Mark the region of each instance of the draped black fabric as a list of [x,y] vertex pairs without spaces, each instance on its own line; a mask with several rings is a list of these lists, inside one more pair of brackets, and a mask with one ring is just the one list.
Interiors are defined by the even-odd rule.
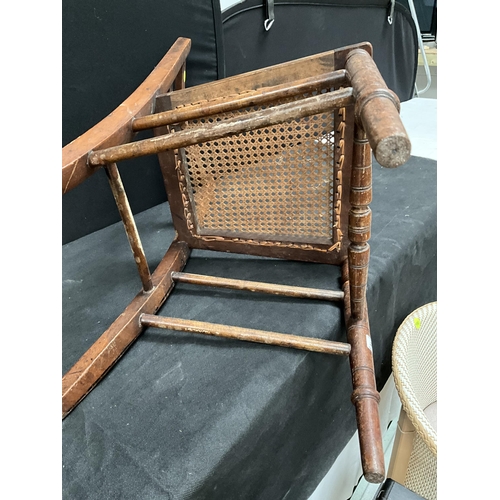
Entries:
[[[187,61],[187,86],[193,86],[223,77],[223,54],[220,5],[219,0],[140,0],[65,0],[62,4],[62,142],[64,146],[85,132],[114,110],[144,81],[178,37],[190,38],[193,43]],[[63,244],[107,226],[120,219],[105,176],[94,176],[63,197]],[[137,213],[167,200],[157,159],[153,156],[120,163],[122,176],[133,212]],[[149,136],[143,133],[139,138]]]
[[225,49],[225,75],[230,76],[356,43],[368,41],[373,45],[375,61],[389,88],[395,92],[402,102],[413,98],[417,67],[418,43],[415,25],[408,10],[399,3],[395,3],[392,24],[388,22],[391,2],[387,0],[359,0],[355,1],[337,0],[287,0],[274,2],[275,22],[267,32],[264,27],[266,17],[265,0],[247,0],[224,11],[222,17]]
[[[356,430],[355,415],[350,399],[352,388],[348,358],[150,328],[145,331],[107,375],[62,424],[63,498],[73,500],[136,499],[161,500],[239,499],[244,500],[307,500]],[[367,295],[378,389],[382,388],[391,371],[391,347],[396,330],[406,316],[417,307],[435,300],[437,283],[436,161],[414,157],[398,169],[383,169],[374,162],[370,269]],[[141,287],[122,224],[115,224],[63,246],[63,374],[67,371],[122,311]],[[345,341],[340,304],[178,284],[158,314],[191,319]],[[194,251],[186,267],[186,272],[331,289],[339,288],[338,267],[213,252]],[[151,269],[157,265],[175,234],[166,203],[138,214],[137,222]]]
[[[262,0],[248,0],[224,12],[222,18],[219,0],[191,0],[175,1],[65,0],[62,5],[62,141],[64,146],[97,123],[111,112],[139,86],[179,36],[192,39],[192,48],[187,60],[187,87],[361,41],[370,41],[374,47],[374,58],[388,84],[399,96],[402,101],[411,98],[417,69],[417,45],[415,27],[407,10],[396,2],[393,25],[387,23],[387,0],[357,0],[344,6],[342,0],[274,2],[275,22],[269,31],[264,30],[265,8]],[[105,175],[96,175],[62,197],[62,243],[67,243],[118,221],[119,217]],[[120,170],[133,213],[138,213],[165,201],[166,196],[157,160],[153,156],[121,162]],[[138,139],[148,137],[147,133],[140,133]]]

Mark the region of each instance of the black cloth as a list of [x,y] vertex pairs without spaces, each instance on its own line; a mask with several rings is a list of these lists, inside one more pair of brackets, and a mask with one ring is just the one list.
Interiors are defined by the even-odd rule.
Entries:
[[[348,358],[150,328],[145,331],[107,375],[62,423],[63,499],[169,499],[173,500],[202,499],[308,499],[357,428],[350,396],[352,389]],[[406,165],[389,171],[374,163],[371,254],[367,296],[378,386],[380,390],[391,373],[391,351],[394,334],[404,318],[417,307],[437,299],[436,244],[436,161],[412,157]],[[122,226],[116,224],[63,246],[63,374],[114,320],[140,289],[140,283]],[[178,284],[158,314],[345,341],[340,304]],[[330,266],[194,250],[184,271],[205,274],[332,289],[339,289],[339,269]],[[136,220],[152,270],[158,264],[174,235],[167,204],[159,205],[138,215]]]
[[373,47],[373,57],[388,87],[396,93],[402,102],[413,98],[418,62],[418,39],[415,24],[408,9],[399,3],[395,3],[392,24],[387,21],[391,4],[389,0],[315,0],[286,0],[274,2],[274,23],[267,32],[264,26],[266,15],[265,2],[261,0],[247,0],[224,11],[222,17],[225,53],[225,76],[230,76],[357,43],[370,42]]
[[[66,145],[102,120],[131,95],[153,70],[177,39],[183,37],[191,39],[192,45],[187,59],[186,86],[192,86],[216,80],[224,76],[221,14],[219,0],[144,0],[140,1],[106,0],[65,0],[62,4],[62,145]],[[105,227],[120,220],[105,177],[93,176],[63,197],[62,226],[64,244]],[[120,163],[122,179],[129,186],[128,195],[133,212],[138,213],[167,200],[156,156],[149,156]],[[137,139],[151,137],[150,133],[139,133]]]

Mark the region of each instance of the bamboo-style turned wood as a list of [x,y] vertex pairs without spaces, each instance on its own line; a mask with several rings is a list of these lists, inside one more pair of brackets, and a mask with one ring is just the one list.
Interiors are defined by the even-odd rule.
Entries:
[[343,280],[349,279],[349,304],[345,305],[347,326],[347,339],[352,348],[350,358],[353,386],[352,401],[355,407],[358,426],[362,465],[366,481],[377,483],[384,481],[385,471],[384,454],[382,444],[378,406],[380,397],[376,387],[372,348],[366,304],[366,290],[368,274],[369,248],[368,242],[371,228],[371,212],[368,206],[372,199],[372,179],[371,148],[362,126],[356,125],[354,132],[353,157],[350,197],[351,208],[349,214],[348,237],[350,241],[348,252],[348,276],[346,276],[346,267],[343,268]]
[[[207,102],[185,106],[181,108],[145,116],[133,121],[133,130],[137,131],[172,124],[236,110],[266,104],[281,99],[295,96],[309,92],[322,90],[325,86],[338,87],[347,83],[346,70],[338,70],[333,72],[311,77],[292,84],[282,84],[271,87],[247,92],[241,95],[220,98]],[[163,96],[158,96],[157,101],[161,100]]]
[[250,112],[243,117],[239,116],[219,122],[200,125],[200,127],[181,131],[170,134],[143,140],[90,153],[88,159],[90,165],[97,166],[132,158],[154,154],[170,149],[176,149],[190,145],[202,143],[231,135],[281,123],[291,119],[297,119],[332,110],[336,108],[346,106],[353,103],[352,89],[348,88],[311,97],[295,102],[287,103],[260,111]]
[[147,292],[152,289],[151,275],[144,251],[131,209],[124,188],[116,163],[111,163],[104,168],[106,172],[116,204],[123,222],[128,239],[137,267],[144,291]]
[[371,220],[371,212],[368,206],[372,199],[372,171],[370,146],[363,130],[360,126],[355,126],[355,132],[353,152],[353,163],[351,173],[351,181],[350,200],[351,208],[349,214],[348,237],[351,243],[348,250],[351,310],[351,315],[354,320],[362,319],[365,314],[365,297],[368,274],[369,246],[367,242],[370,236]]
[[353,390],[351,401],[355,407],[358,429],[362,465],[365,479],[369,482],[380,483],[385,479],[385,471],[384,454],[382,446],[380,423],[378,410],[379,394],[376,390],[376,385],[370,334],[369,330],[368,317],[356,322],[351,321],[351,304],[350,297],[349,264],[347,258],[342,265],[342,287],[345,293],[344,300],[344,312],[346,324],[348,325],[347,334],[348,341],[351,346],[350,363],[352,376]]
[[141,314],[140,321],[143,326],[153,327],[185,332],[196,333],[214,336],[279,346],[329,354],[342,355],[349,356],[352,347],[346,343],[331,341],[320,339],[265,331],[190,320],[175,318],[158,316],[149,314]]
[[343,301],[344,305],[344,318],[346,325],[349,323],[351,315],[350,304],[350,294],[349,271],[349,263],[347,257],[342,264],[341,269],[341,277],[342,289],[344,293],[344,297]]
[[357,119],[366,132],[369,142],[377,160],[382,166],[392,168],[402,165],[409,159],[411,152],[411,143],[399,116],[399,100],[395,93],[389,90],[371,56],[364,49],[354,49],[347,56],[345,66],[348,72],[356,100],[355,111]]
[[333,290],[327,290],[267,283],[244,280],[231,279],[218,277],[179,272],[172,272],[172,280],[178,282],[215,287],[249,291],[301,298],[316,299],[330,301],[335,301],[342,300],[345,292]]
[[378,408],[380,397],[376,389],[376,383],[373,360],[372,345],[367,317],[360,321],[354,321],[348,323],[347,339],[351,347],[350,364],[352,377],[353,389],[351,400],[355,408],[358,427],[358,437],[360,445],[362,466],[365,478],[368,482],[377,483],[383,482],[385,474],[385,466],[379,415]]

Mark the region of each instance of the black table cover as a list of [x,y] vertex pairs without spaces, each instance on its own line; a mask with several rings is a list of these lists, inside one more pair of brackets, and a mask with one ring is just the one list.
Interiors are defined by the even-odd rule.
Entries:
[[[308,499],[356,430],[354,407],[349,400],[352,389],[348,358],[150,328],[145,331],[109,373],[62,423],[63,499],[93,499],[197,499]],[[436,161],[413,156],[407,164],[394,170],[383,169],[374,162],[373,185],[371,255],[367,297],[379,391],[391,373],[391,345],[398,326],[412,310],[437,298],[436,245]],[[141,287],[123,228],[119,222],[63,246],[63,370],[64,374],[123,310]],[[340,304],[178,284],[158,314],[345,341]],[[219,276],[334,289],[339,289],[339,270],[330,266],[194,250],[185,271]],[[157,265],[175,235],[166,202],[137,215],[137,222],[151,269]]]

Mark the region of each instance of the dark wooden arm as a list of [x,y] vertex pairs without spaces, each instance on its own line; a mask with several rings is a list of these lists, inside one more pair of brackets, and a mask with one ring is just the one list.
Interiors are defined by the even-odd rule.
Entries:
[[356,100],[355,109],[356,118],[365,131],[371,147],[379,164],[385,167],[392,168],[402,165],[409,159],[411,152],[411,144],[403,124],[399,116],[399,100],[395,93],[388,89],[375,63],[369,53],[362,49],[355,49],[347,55],[345,66],[350,78]]

